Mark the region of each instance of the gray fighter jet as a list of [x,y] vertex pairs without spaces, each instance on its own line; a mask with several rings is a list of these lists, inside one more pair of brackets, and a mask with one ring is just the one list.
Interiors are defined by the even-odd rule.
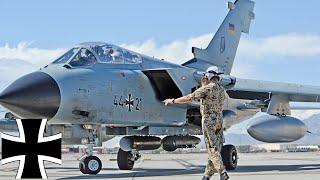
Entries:
[[[253,119],[248,129],[249,134],[256,139],[267,142],[291,142],[303,137],[308,130],[301,120],[290,116],[290,101],[304,102],[319,102],[320,87],[268,82],[237,78],[230,75],[240,38],[242,33],[248,33],[251,22],[254,17],[254,2],[247,0],[238,0],[234,3],[228,2],[229,12],[206,49],[192,48],[194,58],[181,65],[150,57],[108,43],[96,42],[79,44],[51,63],[40,70],[22,77],[14,82],[0,94],[0,103],[16,117],[24,119],[34,118],[49,119],[47,133],[52,134],[62,132],[64,142],[68,144],[84,144],[89,145],[86,153],[80,160],[80,171],[86,174],[97,174],[101,169],[101,160],[93,155],[92,148],[117,135],[124,135],[120,142],[120,149],[117,157],[119,168],[128,170],[132,169],[136,160],[140,158],[139,151],[157,149],[161,147],[167,151],[173,151],[179,148],[192,148],[201,140],[194,135],[201,135],[201,117],[199,111],[199,104],[195,103],[184,105],[174,105],[166,107],[162,101],[167,98],[177,98],[190,93],[199,87],[200,80],[207,68],[215,65],[224,71],[220,82],[227,90],[229,96],[223,113],[225,129],[252,116],[261,110],[266,114]],[[235,169],[237,165],[237,151],[233,145],[224,145],[222,152],[223,159],[227,169]],[[157,135],[164,135],[163,140]],[[11,129],[1,126],[3,130]]]

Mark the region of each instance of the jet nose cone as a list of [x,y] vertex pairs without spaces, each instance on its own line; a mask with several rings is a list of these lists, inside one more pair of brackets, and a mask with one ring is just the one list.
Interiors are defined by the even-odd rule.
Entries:
[[58,85],[54,79],[46,73],[40,72],[35,72],[24,76],[15,81],[0,94],[0,104],[2,105],[19,117],[25,119],[30,118],[42,119],[46,118],[50,119],[56,114],[59,108],[61,99],[60,91]]

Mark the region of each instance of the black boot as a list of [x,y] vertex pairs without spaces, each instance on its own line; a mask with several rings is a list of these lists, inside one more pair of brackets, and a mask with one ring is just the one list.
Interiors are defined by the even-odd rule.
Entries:
[[227,173],[228,172],[225,172],[220,175],[220,180],[228,180],[229,178],[229,177]]

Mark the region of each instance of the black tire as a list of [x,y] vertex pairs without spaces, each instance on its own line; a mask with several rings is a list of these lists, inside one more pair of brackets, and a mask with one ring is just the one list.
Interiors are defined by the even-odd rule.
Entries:
[[84,174],[88,174],[87,170],[86,169],[83,161],[80,161],[79,164],[79,168],[80,172],[82,172]]
[[83,160],[79,162],[79,167],[80,171],[84,174],[97,174],[101,171],[102,167],[102,165],[101,161],[98,157],[94,156],[88,156],[83,159]]
[[238,158],[237,151],[235,147],[236,146],[230,145],[226,145],[222,147],[221,154],[223,162],[227,170],[235,170],[237,168]]
[[126,152],[121,149],[119,149],[117,157],[117,161],[119,169],[122,170],[132,170],[134,166],[134,161],[131,160],[132,156],[132,155],[131,151]]

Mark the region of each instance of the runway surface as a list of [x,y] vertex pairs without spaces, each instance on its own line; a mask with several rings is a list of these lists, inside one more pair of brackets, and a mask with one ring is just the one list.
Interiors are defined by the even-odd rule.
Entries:
[[[78,169],[78,163],[77,159],[82,155],[78,154],[63,154],[63,165],[46,164],[49,179],[92,179],[139,180],[181,180],[192,180],[201,179],[206,161],[207,155],[202,153],[203,154],[143,154],[142,159],[135,163],[135,168],[131,171],[121,171],[117,169],[116,154],[104,155],[98,155],[103,161],[103,169],[99,175],[82,175]],[[239,165],[238,169],[234,171],[230,171],[230,180],[271,180],[281,180],[285,179],[296,180],[311,180],[320,179],[320,152],[315,152],[311,153],[269,153],[247,154],[240,154]],[[9,165],[0,165],[0,179],[13,179],[16,174],[18,165],[16,162]],[[211,179],[219,179],[217,175]]]

